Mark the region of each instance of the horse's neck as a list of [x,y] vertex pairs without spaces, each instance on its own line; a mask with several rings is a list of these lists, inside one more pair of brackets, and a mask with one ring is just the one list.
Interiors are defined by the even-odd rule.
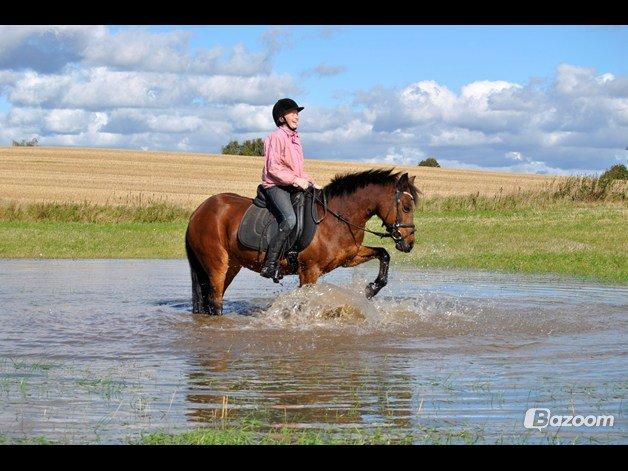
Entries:
[[368,185],[365,187],[361,188],[350,194],[338,198],[334,198],[330,203],[330,208],[335,211],[341,214],[353,224],[359,225],[363,226],[374,214],[379,216],[380,202],[384,199],[386,199],[389,192],[386,187],[379,185]]

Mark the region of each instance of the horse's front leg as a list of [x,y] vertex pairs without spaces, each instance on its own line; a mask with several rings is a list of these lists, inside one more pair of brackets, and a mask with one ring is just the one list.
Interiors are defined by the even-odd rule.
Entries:
[[321,276],[322,272],[318,266],[312,266],[305,269],[301,269],[298,271],[299,281],[299,287],[308,284],[315,284],[318,278]]
[[388,277],[388,271],[390,259],[390,255],[384,248],[376,247],[360,246],[356,255],[342,266],[347,267],[353,267],[378,257],[380,264],[379,272],[377,278],[366,286],[365,295],[369,299],[376,295],[387,283]]

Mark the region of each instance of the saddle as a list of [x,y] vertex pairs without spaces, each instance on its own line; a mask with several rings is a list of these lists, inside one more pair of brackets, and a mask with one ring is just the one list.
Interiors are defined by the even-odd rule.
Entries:
[[[267,250],[269,243],[278,231],[278,222],[267,206],[267,200],[264,188],[261,184],[257,188],[257,194],[246,211],[239,225],[237,235],[239,242],[244,246],[262,252]],[[298,191],[290,195],[297,221],[286,242],[284,253],[296,273],[296,256],[310,244],[316,232],[317,224],[315,219],[318,215],[314,199],[314,189],[304,191]]]

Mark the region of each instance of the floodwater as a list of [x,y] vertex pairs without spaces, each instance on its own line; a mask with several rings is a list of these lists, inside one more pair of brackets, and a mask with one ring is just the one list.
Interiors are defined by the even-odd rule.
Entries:
[[[265,426],[325,429],[340,433],[363,429],[412,434],[416,442],[539,443],[627,443],[626,411],[628,287],[553,276],[524,276],[479,271],[441,270],[391,267],[389,284],[371,301],[362,296],[364,285],[377,275],[376,261],[354,269],[339,269],[323,277],[317,285],[298,289],[296,277],[286,277],[282,286],[243,269],[226,293],[225,315],[220,318],[191,314],[189,271],[186,260],[1,260],[0,265],[0,438],[42,437],[65,443],[126,443],[154,431],[174,432],[253,419]],[[613,415],[613,426],[553,426],[537,429],[524,428],[525,411],[533,407],[550,409],[552,415]]]

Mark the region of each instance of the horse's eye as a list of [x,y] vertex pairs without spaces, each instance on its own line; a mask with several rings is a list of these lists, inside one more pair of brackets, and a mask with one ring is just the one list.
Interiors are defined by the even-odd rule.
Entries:
[[411,207],[409,206],[403,205],[403,211],[407,213],[411,211]]

